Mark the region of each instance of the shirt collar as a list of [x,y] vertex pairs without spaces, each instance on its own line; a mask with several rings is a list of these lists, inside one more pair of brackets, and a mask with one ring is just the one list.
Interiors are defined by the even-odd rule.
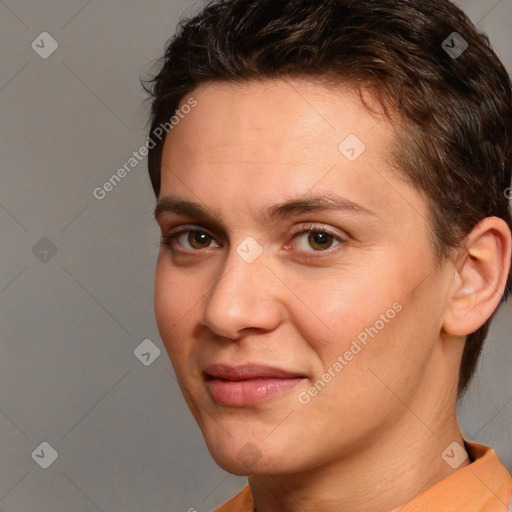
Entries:
[[[512,508],[508,508],[511,502],[512,488],[512,478],[500,461],[496,453],[492,448],[473,442],[465,441],[466,448],[473,462],[468,466],[442,480],[407,503],[390,512],[512,512]],[[253,512],[253,499],[248,485],[239,494],[219,508],[214,512]]]

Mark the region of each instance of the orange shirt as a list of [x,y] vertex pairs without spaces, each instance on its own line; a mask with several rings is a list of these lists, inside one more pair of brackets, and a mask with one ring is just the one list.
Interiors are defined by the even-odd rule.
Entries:
[[[483,445],[466,441],[467,445],[474,460],[470,465],[453,474],[422,493],[409,502],[390,512],[512,512],[512,478],[508,472],[499,460],[495,451]],[[239,494],[220,507],[214,512],[253,512],[253,501],[249,486],[246,486]]]

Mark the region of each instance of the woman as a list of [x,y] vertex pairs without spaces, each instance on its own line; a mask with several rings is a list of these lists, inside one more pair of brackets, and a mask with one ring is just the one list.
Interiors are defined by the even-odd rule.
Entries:
[[511,220],[505,189],[509,187],[512,164],[512,92],[507,72],[487,43],[459,9],[446,0],[308,1],[230,0],[211,3],[170,41],[160,70],[153,82],[152,134],[166,132],[149,151],[149,170],[157,201],[155,214],[163,236],[155,279],[155,310],[159,330],[186,400],[217,463],[230,473],[248,476],[248,487],[218,510],[244,512],[349,510],[354,511],[442,510],[507,511],[512,491],[512,480],[492,449],[463,438],[456,416],[456,405],[471,379],[491,318],[510,286]]

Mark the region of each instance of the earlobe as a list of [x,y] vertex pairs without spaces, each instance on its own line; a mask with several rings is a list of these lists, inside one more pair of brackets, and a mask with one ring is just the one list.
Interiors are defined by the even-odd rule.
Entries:
[[510,268],[512,239],[509,227],[503,220],[495,217],[490,217],[481,221],[466,237],[464,241],[464,249],[460,251],[457,263],[455,280],[449,306],[443,324],[443,331],[454,336],[462,336],[467,335],[475,331],[485,323],[493,314],[500,302],[504,292]]

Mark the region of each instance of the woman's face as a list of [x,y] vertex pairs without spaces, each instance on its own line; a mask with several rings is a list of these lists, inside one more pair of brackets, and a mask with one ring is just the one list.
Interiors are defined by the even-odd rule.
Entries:
[[369,113],[353,90],[333,91],[317,83],[285,80],[239,84],[205,84],[192,93],[198,104],[168,134],[163,153],[161,187],[157,217],[164,240],[156,267],[155,308],[159,330],[186,400],[217,463],[234,474],[279,474],[308,470],[341,457],[349,457],[391,436],[411,418],[410,409],[421,416],[432,382],[446,382],[446,369],[436,364],[438,340],[447,304],[449,267],[445,265],[436,270],[424,199],[417,190],[400,179],[385,161],[394,138],[391,124]]

